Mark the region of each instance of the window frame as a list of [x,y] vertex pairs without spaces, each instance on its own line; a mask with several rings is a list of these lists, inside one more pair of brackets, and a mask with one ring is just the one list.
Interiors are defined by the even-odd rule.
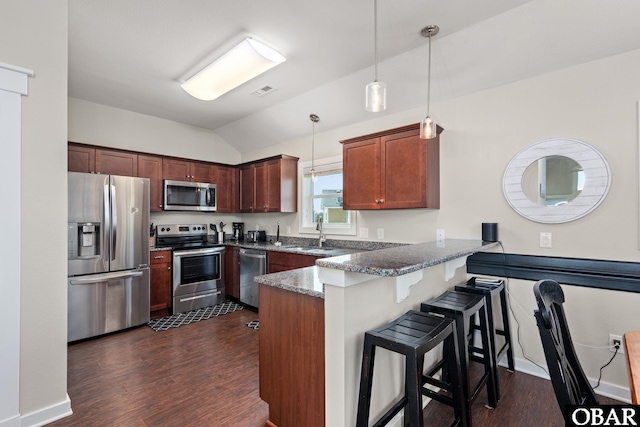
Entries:
[[[310,193],[310,189],[308,181],[310,178],[308,172],[310,170],[312,161],[299,162],[300,190],[299,199],[300,201],[299,234],[318,234],[315,223],[309,221],[312,210],[312,206],[314,197]],[[354,210],[350,210],[350,223],[347,225],[328,224],[323,221],[323,234],[353,236],[357,235],[357,220],[358,212]],[[343,170],[342,156],[328,157],[330,158],[316,159],[313,162],[314,168],[318,171]]]

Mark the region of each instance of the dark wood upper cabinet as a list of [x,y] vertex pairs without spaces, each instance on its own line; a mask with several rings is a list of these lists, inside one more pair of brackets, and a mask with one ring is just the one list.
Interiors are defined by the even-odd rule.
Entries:
[[137,170],[138,164],[137,154],[128,152],[110,150],[96,149],[95,164],[96,173],[105,174],[125,176],[136,177],[138,172]]
[[208,183],[211,182],[211,170],[212,164],[203,162],[189,161],[180,159],[168,158],[163,158],[163,179],[168,180],[172,180],[198,182]]
[[150,212],[158,212],[163,210],[163,160],[161,156],[138,155],[138,177],[148,178],[150,181]]
[[158,212],[163,210],[163,180],[191,181],[216,184],[217,212],[223,213],[248,212],[297,212],[297,176],[298,158],[290,156],[282,155],[235,166],[112,149],[69,142],[68,149],[68,170],[74,172],[97,173],[142,177],[150,179],[150,211]]
[[430,140],[419,139],[419,123],[399,128],[343,141],[343,173],[344,209],[361,210],[419,208],[439,208],[439,135],[443,130],[438,127],[438,136]]
[[239,167],[240,181],[240,212],[297,212],[297,168],[298,158],[287,156],[280,157],[243,165]]
[[231,213],[236,211],[238,202],[237,201],[237,170],[235,167],[218,165],[213,165],[212,168],[211,182],[216,184],[217,203],[217,212],[224,213]]
[[120,150],[94,147],[69,143],[68,148],[68,171],[90,173],[106,174],[137,177],[138,157],[137,153]]
[[69,144],[68,149],[68,171],[72,172],[95,173],[95,148],[80,146]]
[[239,211],[242,213],[247,213],[254,212],[255,173],[255,165],[251,164],[252,165],[244,165],[239,168],[239,185],[240,189],[239,194]]

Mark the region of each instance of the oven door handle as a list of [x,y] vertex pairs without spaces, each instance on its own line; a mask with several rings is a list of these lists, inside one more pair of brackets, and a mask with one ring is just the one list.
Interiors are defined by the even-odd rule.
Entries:
[[223,248],[211,248],[205,249],[185,250],[173,251],[173,256],[179,258],[187,256],[198,255],[209,255],[213,254],[220,253],[224,250],[224,246]]
[[201,295],[193,296],[182,298],[180,298],[180,302],[190,301],[203,298],[209,297],[213,295],[217,295],[221,294],[221,291],[219,290],[213,292]]

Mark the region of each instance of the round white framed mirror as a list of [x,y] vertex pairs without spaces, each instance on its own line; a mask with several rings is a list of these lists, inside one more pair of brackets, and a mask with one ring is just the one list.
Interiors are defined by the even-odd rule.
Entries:
[[610,172],[608,164],[600,152],[585,142],[562,138],[555,138],[538,142],[524,149],[514,157],[506,168],[503,179],[503,190],[506,200],[515,211],[524,217],[540,223],[561,223],[575,220],[586,215],[597,207],[605,198],[610,186]]

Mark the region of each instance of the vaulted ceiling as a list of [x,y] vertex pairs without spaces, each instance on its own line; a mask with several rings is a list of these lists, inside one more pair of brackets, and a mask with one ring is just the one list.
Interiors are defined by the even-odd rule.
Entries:
[[[565,67],[640,48],[637,26],[640,4],[637,0],[493,0],[484,2],[463,0],[378,0],[379,80],[388,84],[388,109],[382,113],[369,113],[364,110],[364,88],[373,78],[373,0],[234,0],[69,0],[69,96],[214,130],[240,152],[247,152],[310,134],[309,113],[322,116],[320,131],[409,109],[426,103],[427,40],[419,34],[424,25],[438,24],[441,32],[432,40],[432,102],[508,83]],[[199,101],[182,90],[179,83],[249,35],[281,51],[287,61],[213,101]],[[267,85],[276,88],[262,98],[251,93]]]

